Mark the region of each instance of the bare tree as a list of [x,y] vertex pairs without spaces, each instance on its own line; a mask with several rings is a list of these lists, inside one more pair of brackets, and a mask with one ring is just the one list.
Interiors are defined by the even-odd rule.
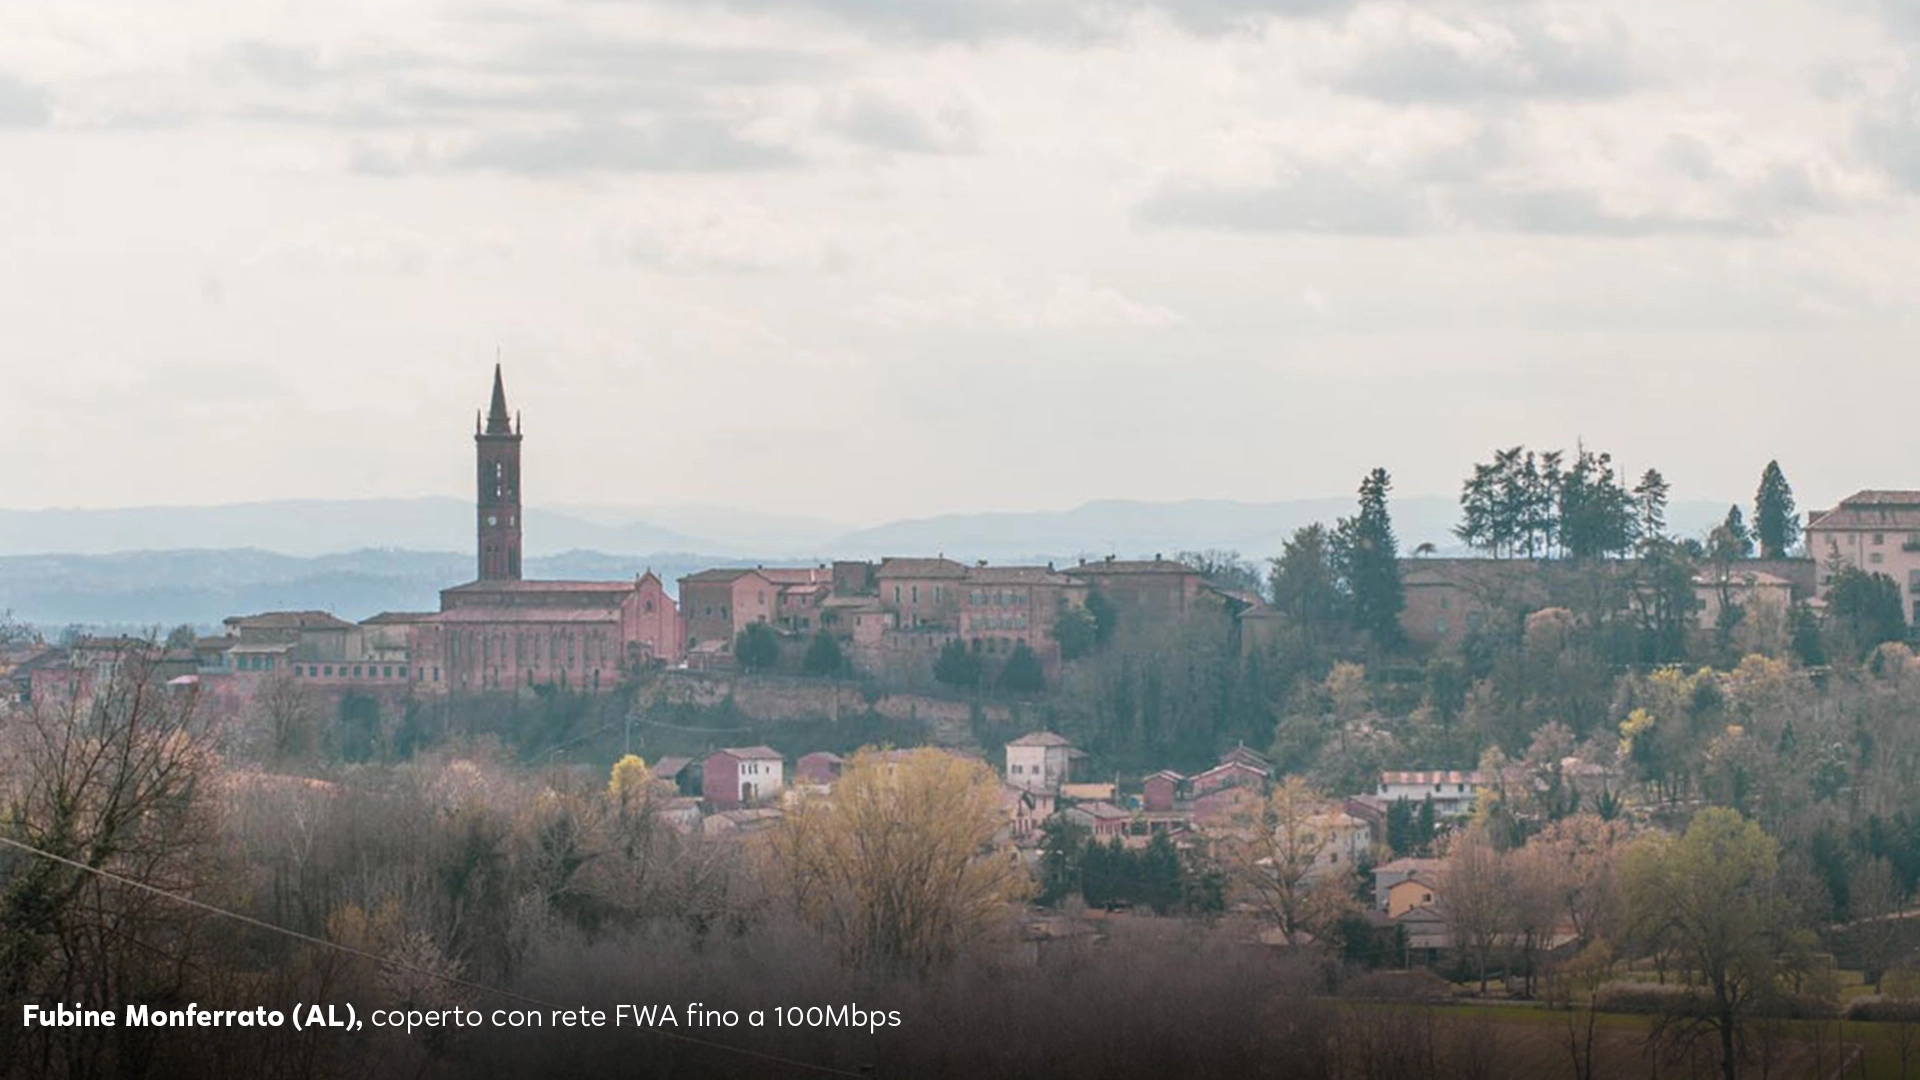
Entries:
[[132,642],[77,673],[71,693],[42,698],[0,728],[0,801],[7,809],[0,836],[11,843],[0,850],[0,999],[107,1001],[120,998],[147,979],[178,981],[190,954],[195,920],[157,896],[107,880],[102,873],[173,891],[192,891],[201,868],[193,857],[207,828],[200,818],[202,781],[211,767],[207,727],[198,721],[193,690],[168,688],[157,671],[158,648]]
[[1009,923],[1014,903],[1028,894],[1031,884],[1015,853],[995,840],[1001,829],[999,782],[986,764],[933,748],[883,753],[865,750],[853,756],[830,795],[808,796],[791,808],[772,837],[777,878],[803,918],[836,940],[849,964],[922,971],[944,966]]
[[1354,904],[1338,874],[1317,874],[1316,869],[1333,839],[1325,828],[1327,801],[1300,777],[1289,777],[1276,785],[1265,801],[1248,805],[1229,822],[1223,849],[1230,884],[1242,900],[1254,906],[1280,930],[1289,944],[1299,944],[1307,937],[1322,938]]
[[1487,991],[1490,956],[1513,922],[1514,903],[1508,866],[1484,830],[1475,827],[1462,834],[1441,872],[1440,898],[1457,945],[1475,960],[1482,995]]

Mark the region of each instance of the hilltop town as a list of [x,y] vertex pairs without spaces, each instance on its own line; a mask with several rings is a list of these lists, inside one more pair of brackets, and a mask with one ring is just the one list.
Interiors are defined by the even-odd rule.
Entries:
[[[748,941],[797,932],[853,967],[928,973],[968,961],[1043,978],[1142,950],[1218,949],[1290,994],[1577,1007],[1589,1037],[1570,1045],[1575,1076],[1633,1057],[1642,1036],[1595,1035],[1599,1013],[1665,1017],[1643,1039],[1677,1061],[1707,1052],[1668,1025],[1717,1008],[1708,1026],[1745,1047],[1765,1033],[1789,1068],[1825,1068],[1824,1023],[1853,1019],[1920,1026],[1920,953],[1905,920],[1920,876],[1920,819],[1911,810],[1920,665],[1907,643],[1920,609],[1920,492],[1869,490],[1801,519],[1776,463],[1766,468],[1750,526],[1740,506],[1704,538],[1667,535],[1664,479],[1651,469],[1630,490],[1602,454],[1501,450],[1463,485],[1460,536],[1477,558],[1401,552],[1393,538],[1385,469],[1368,474],[1352,517],[1299,530],[1265,567],[1226,551],[1004,566],[923,553],[798,567],[716,566],[677,579],[531,580],[523,577],[522,431],[496,367],[488,405],[476,417],[475,577],[443,588],[438,611],[387,611],[356,623],[312,610],[234,614],[219,631],[42,640],[10,632],[1,663],[16,798],[65,822],[38,835],[115,849],[142,828],[56,800],[77,747],[118,747],[140,763],[122,779],[153,821],[214,810],[179,775],[214,783],[245,886],[229,899],[280,923],[509,979],[529,950],[664,925]],[[300,861],[335,858],[280,835],[291,822],[385,854],[363,888]],[[192,866],[182,818],[148,839],[157,865]],[[892,889],[920,874],[952,874],[953,887],[895,912]],[[1350,1015],[1304,1036],[1357,1045]],[[383,849],[421,828],[431,850]],[[1731,985],[1700,980],[1710,964],[1733,965]]]

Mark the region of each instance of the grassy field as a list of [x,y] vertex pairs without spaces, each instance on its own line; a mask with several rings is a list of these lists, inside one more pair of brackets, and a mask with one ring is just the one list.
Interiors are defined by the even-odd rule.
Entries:
[[[1757,1057],[1744,1067],[1741,1075],[1779,1080],[1920,1080],[1920,1025],[1881,1024],[1837,1021],[1781,1021],[1768,1032],[1756,1026]],[[1538,1077],[1542,1080],[1578,1080],[1568,1042],[1569,1020],[1584,1025],[1585,1014],[1517,1004],[1473,1003],[1437,1006],[1433,1011],[1460,1035],[1488,1034],[1497,1047],[1486,1075]],[[1651,1017],[1602,1013],[1595,1018],[1594,1075],[1600,1078],[1647,1078],[1651,1080],[1718,1077],[1717,1045],[1703,1041],[1692,1054],[1666,1055],[1650,1045]],[[1908,1062],[1903,1071],[1901,1049],[1904,1036]],[[1386,1009],[1394,1006],[1358,1006],[1363,1009]]]

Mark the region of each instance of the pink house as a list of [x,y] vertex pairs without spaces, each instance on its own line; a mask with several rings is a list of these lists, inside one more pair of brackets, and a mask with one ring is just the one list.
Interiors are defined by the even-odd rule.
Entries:
[[1090,830],[1094,838],[1103,841],[1111,838],[1124,836],[1132,815],[1127,811],[1108,802],[1091,802],[1070,807],[1062,813],[1068,820]]
[[1189,781],[1189,787],[1192,797],[1196,798],[1231,787],[1244,786],[1259,788],[1270,779],[1270,771],[1233,758],[1192,777]]
[[729,810],[766,799],[783,789],[783,756],[766,745],[742,748],[722,748],[706,758],[703,771],[703,795],[713,810]]
[[1144,778],[1142,804],[1147,812],[1164,813],[1173,811],[1185,778],[1180,774],[1171,770],[1162,770]]
[[830,786],[839,779],[844,767],[844,760],[838,755],[830,752],[816,751],[800,757],[796,763],[795,783],[819,786]]

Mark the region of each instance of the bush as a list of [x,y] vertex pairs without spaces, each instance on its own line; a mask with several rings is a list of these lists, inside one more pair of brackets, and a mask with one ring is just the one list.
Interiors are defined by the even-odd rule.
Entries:
[[1642,1015],[1656,1015],[1696,1011],[1704,1013],[1710,1010],[1711,1006],[1706,994],[1700,988],[1633,982],[1614,982],[1601,985],[1593,996],[1596,1011]]
[[1877,1022],[1920,1023],[1920,1000],[1889,998],[1863,998],[1853,1001],[1845,1013],[1847,1020]]

